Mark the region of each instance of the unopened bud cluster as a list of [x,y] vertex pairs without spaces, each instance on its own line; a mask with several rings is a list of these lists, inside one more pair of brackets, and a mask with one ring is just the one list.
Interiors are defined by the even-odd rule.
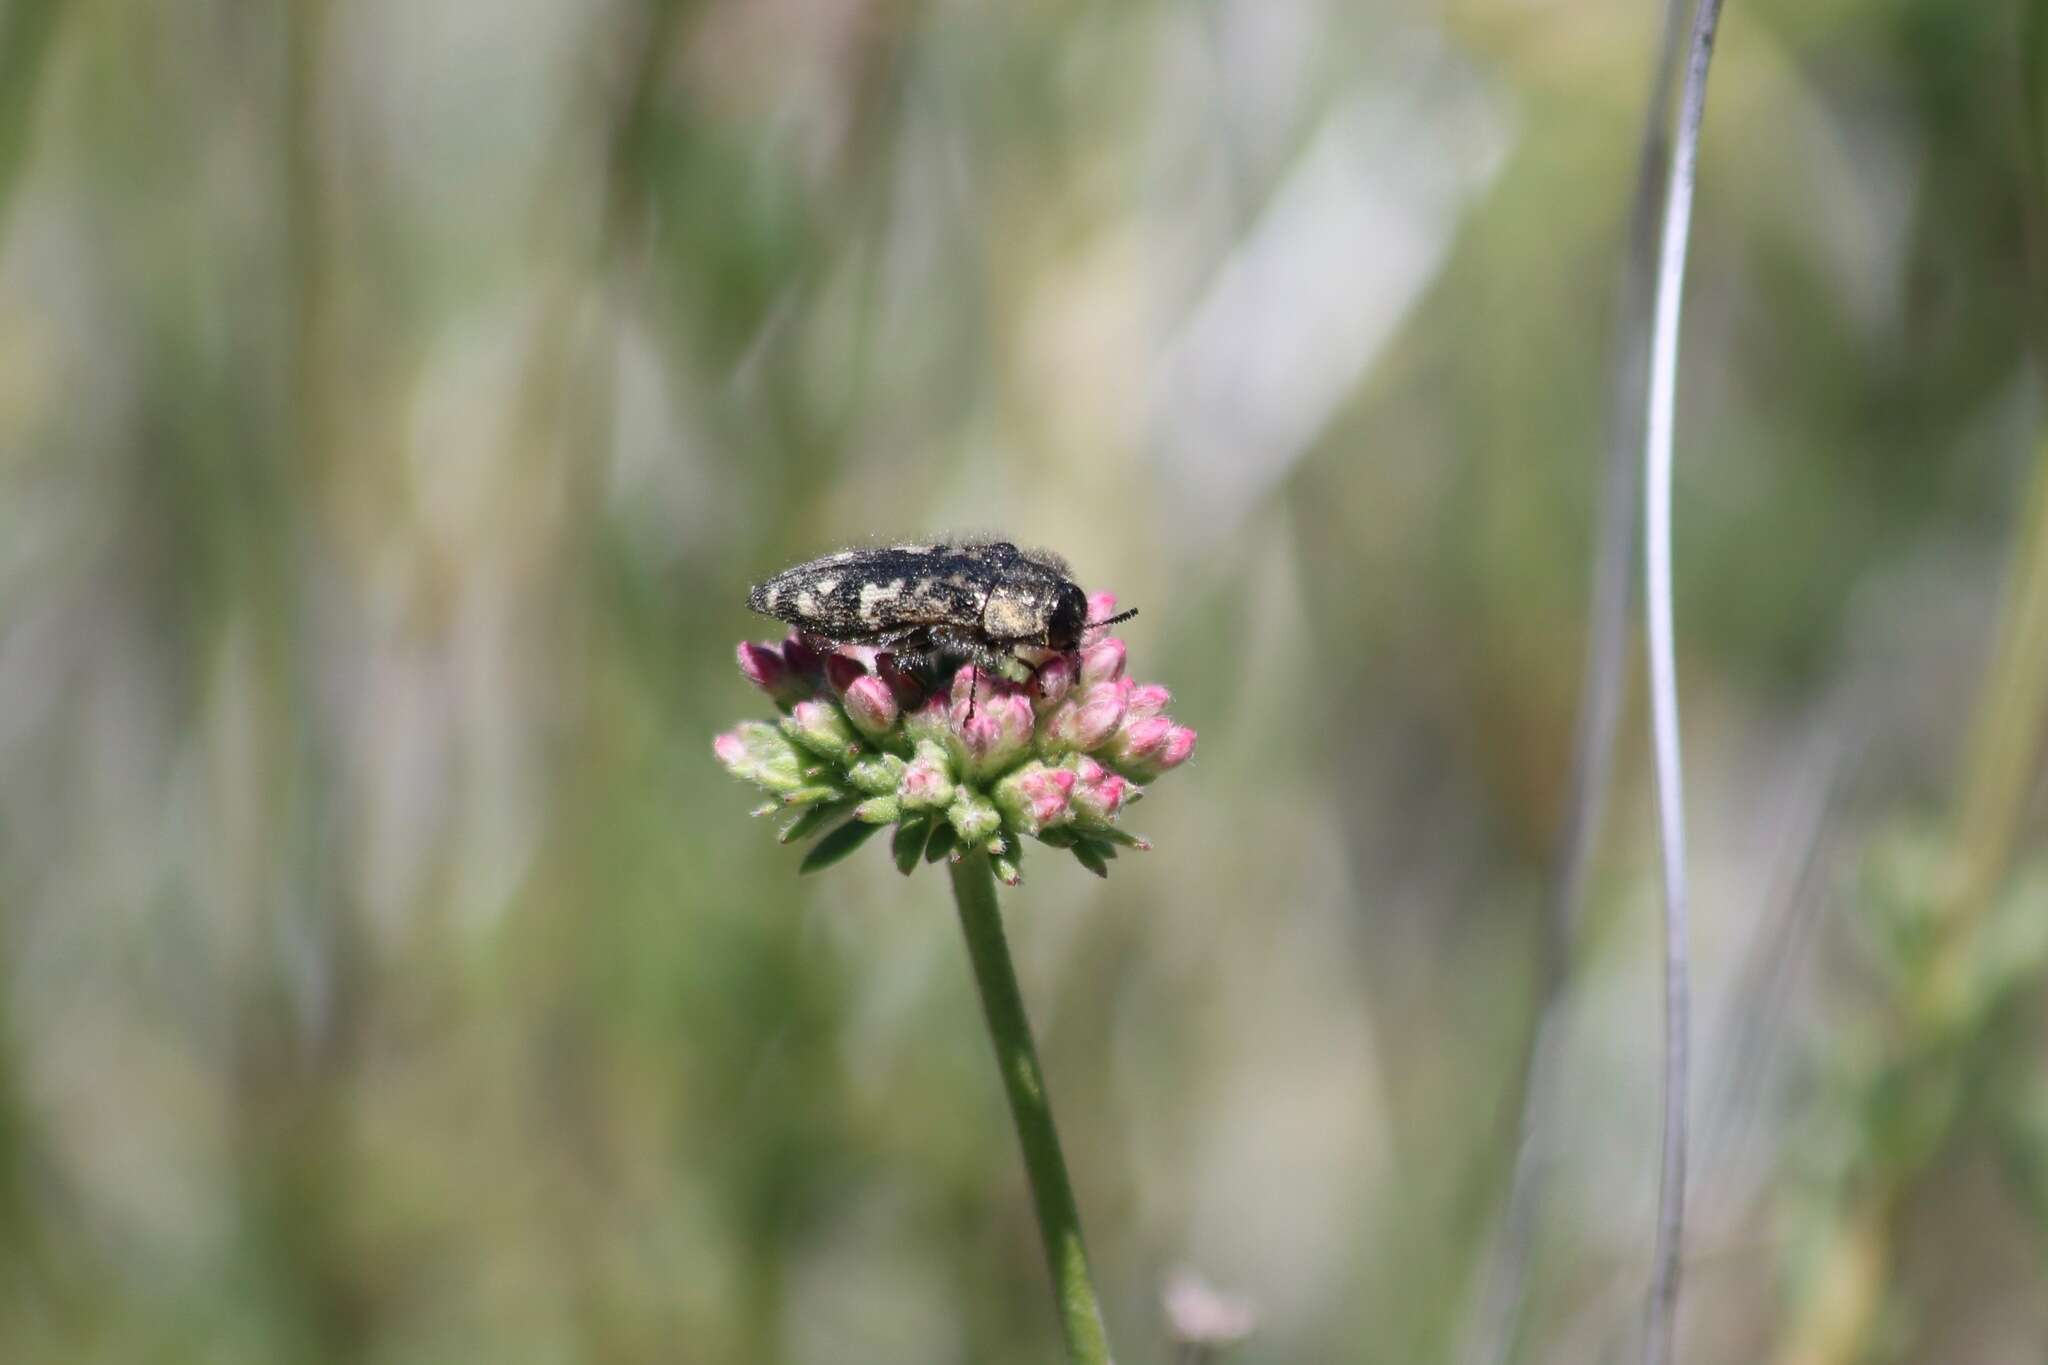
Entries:
[[[933,687],[890,655],[866,646],[831,646],[795,634],[779,645],[741,644],[739,668],[783,713],[777,722],[748,722],[716,738],[714,752],[728,770],[773,797],[756,814],[791,813],[781,835],[785,843],[823,835],[803,860],[806,871],[837,861],[885,826],[894,826],[894,860],[906,875],[918,864],[985,848],[1004,883],[1018,884],[1024,835],[1063,850],[1100,876],[1120,849],[1150,846],[1117,826],[1121,811],[1141,798],[1144,787],[1191,755],[1196,734],[1163,714],[1171,696],[1158,684],[1137,684],[1125,674],[1126,648],[1121,638],[1101,637],[1071,654],[1040,653],[1028,682],[1018,683],[966,665]],[[1112,595],[1090,598],[1090,620],[1105,620],[1115,612]]]

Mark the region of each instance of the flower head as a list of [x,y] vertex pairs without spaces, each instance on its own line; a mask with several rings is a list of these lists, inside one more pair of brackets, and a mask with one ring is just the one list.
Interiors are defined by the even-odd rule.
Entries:
[[[806,871],[835,862],[884,826],[894,825],[893,855],[906,874],[919,862],[986,849],[1005,883],[1016,884],[1024,837],[1061,849],[1101,876],[1120,849],[1149,849],[1149,843],[1120,829],[1117,820],[1148,784],[1189,758],[1196,735],[1163,714],[1171,696],[1162,685],[1136,683],[1127,675],[1128,647],[1098,625],[1074,652],[1018,651],[1020,681],[965,664],[937,677],[906,666],[885,650],[830,644],[796,634],[777,645],[748,643],[737,650],[741,672],[783,712],[778,723],[748,722],[714,739],[714,755],[732,774],[761,788],[773,798],[760,812],[791,809],[785,842],[827,833],[803,860]],[[1091,624],[1114,616],[1115,597],[1099,593],[1088,600]]]

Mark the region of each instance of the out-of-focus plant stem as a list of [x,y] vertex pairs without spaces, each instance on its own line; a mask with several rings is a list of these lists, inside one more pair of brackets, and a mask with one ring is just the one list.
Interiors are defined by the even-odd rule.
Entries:
[[14,190],[30,148],[35,103],[64,5],[62,0],[15,0],[0,10],[0,226],[4,226]]
[[2008,871],[2024,820],[2029,792],[2040,771],[2044,736],[2048,734],[2048,650],[2048,441],[2037,456],[2031,492],[2009,579],[1993,658],[1977,711],[1957,831],[1956,856],[1948,908],[1940,927],[1940,947],[1921,1007],[1935,1023],[1949,1017],[1956,1003],[1969,937]]
[[[9,206],[28,154],[35,102],[62,8],[62,0],[15,0],[0,12],[0,242],[4,242]],[[32,1274],[41,1275],[45,1269],[36,1226],[18,1186],[6,1176],[24,1167],[33,1131],[23,1117],[24,1107],[20,1098],[21,1066],[10,1040],[0,1042],[0,1243],[11,1242],[22,1249],[22,1259]],[[6,996],[12,963],[0,957],[0,1009],[12,1003]]]
[[607,262],[623,248],[628,231],[640,223],[655,170],[651,163],[656,110],[661,82],[667,73],[677,34],[691,7],[678,0],[650,0],[633,17],[638,24],[636,52],[620,103],[611,125],[606,168],[606,213],[598,247]]
[[[1937,947],[1905,1001],[1908,1046],[1927,1046],[1951,1039],[1969,1006],[1969,967],[1975,932],[2009,870],[2048,738],[2048,440],[2037,455],[2026,513],[2012,562],[1992,658],[1981,693],[1962,786],[1954,844],[1939,912]],[[1858,1358],[1883,1301],[1892,1261],[1896,1216],[1924,1168],[1918,1161],[1886,1165],[1842,1215],[1804,1292],[1779,1359],[1783,1365],[1847,1365]]]
[[1111,1359],[1098,1298],[1089,1271],[1078,1213],[999,912],[993,872],[987,854],[979,851],[951,865],[952,885],[985,1016],[1023,1154],[1059,1308],[1068,1357],[1076,1365],[1106,1365]]
[[1660,1192],[1652,1278],[1645,1315],[1644,1361],[1656,1365],[1672,1359],[1682,1248],[1687,1146],[1686,1122],[1689,1061],[1689,1009],[1686,845],[1676,670],[1671,555],[1672,476],[1678,351],[1684,276],[1707,79],[1722,0],[1699,0],[1693,25],[1665,207],[1650,368],[1645,449],[1645,588],[1653,741],[1664,870],[1665,934],[1665,1003],[1664,1108]]
[[1574,934],[1588,865],[1599,832],[1612,776],[1613,752],[1625,676],[1625,659],[1636,581],[1631,571],[1639,546],[1642,441],[1649,332],[1663,187],[1670,155],[1672,90],[1677,77],[1684,13],[1683,0],[1667,0],[1656,50],[1651,88],[1643,122],[1616,322],[1598,539],[1594,548],[1589,613],[1590,630],[1576,717],[1564,817],[1559,830],[1546,915],[1541,998],[1520,1080],[1519,1115],[1508,1193],[1462,1358],[1470,1365],[1502,1365],[1514,1356],[1527,1294],[1528,1266],[1543,1199],[1552,1096],[1555,1090]]

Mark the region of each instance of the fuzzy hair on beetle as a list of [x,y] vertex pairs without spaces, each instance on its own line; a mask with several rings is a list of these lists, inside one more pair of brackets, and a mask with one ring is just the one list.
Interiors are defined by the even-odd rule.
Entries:
[[1006,539],[974,539],[843,550],[788,568],[749,589],[748,607],[833,644],[864,644],[886,649],[912,665],[932,666],[950,655],[1016,681],[1026,681],[1031,671],[1014,651],[1022,646],[1068,653],[1080,647],[1087,632],[1137,615],[1135,609],[1092,625],[1087,619],[1087,598],[1060,557],[1045,550],[1021,549]]

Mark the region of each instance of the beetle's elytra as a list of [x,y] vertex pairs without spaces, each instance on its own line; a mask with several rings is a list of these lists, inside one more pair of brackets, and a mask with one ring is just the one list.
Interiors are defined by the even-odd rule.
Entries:
[[1078,648],[1087,629],[1087,598],[1058,557],[1044,551],[1022,550],[1005,540],[934,543],[841,551],[784,570],[749,590],[749,607],[833,643],[877,645],[914,658],[952,653],[997,672],[1016,672],[1015,647],[1031,646],[1065,652]]

